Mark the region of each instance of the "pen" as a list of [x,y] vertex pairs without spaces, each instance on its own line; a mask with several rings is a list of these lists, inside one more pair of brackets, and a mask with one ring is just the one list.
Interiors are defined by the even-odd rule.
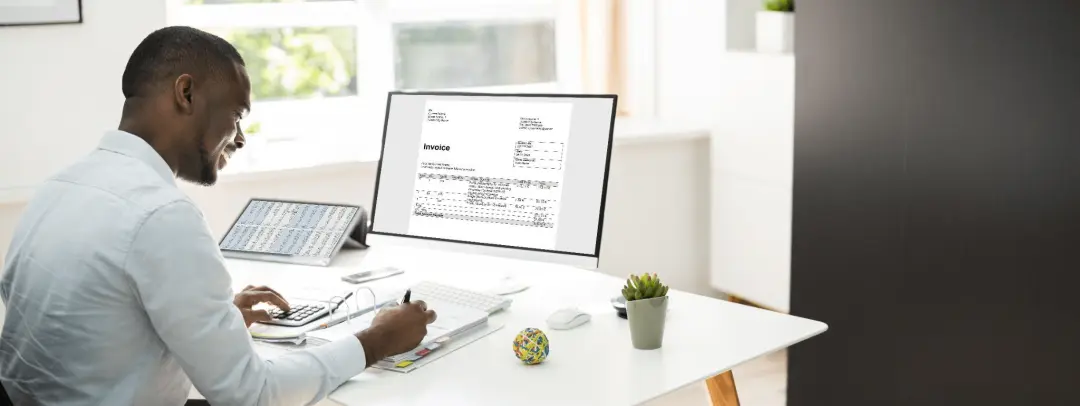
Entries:
[[403,304],[408,303],[410,302],[411,290],[412,289],[407,289],[406,291],[402,302]]
[[335,326],[347,320],[347,318],[346,317],[343,317],[332,320],[331,320],[322,324],[317,328],[321,329],[324,329]]

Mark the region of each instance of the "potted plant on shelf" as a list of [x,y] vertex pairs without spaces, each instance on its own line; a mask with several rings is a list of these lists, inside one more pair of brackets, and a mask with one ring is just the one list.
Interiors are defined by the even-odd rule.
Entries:
[[764,0],[764,10],[758,12],[756,18],[756,45],[759,52],[780,53],[789,53],[794,51],[794,26],[795,22],[794,7],[794,0]]
[[662,347],[665,319],[668,300],[667,293],[669,288],[663,284],[655,273],[641,276],[631,275],[628,279],[622,291],[623,296],[626,300],[626,310],[631,332],[631,340],[634,347],[640,349],[656,349]]

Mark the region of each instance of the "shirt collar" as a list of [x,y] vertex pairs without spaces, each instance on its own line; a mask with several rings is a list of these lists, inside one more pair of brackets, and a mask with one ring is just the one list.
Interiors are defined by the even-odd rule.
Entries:
[[145,163],[149,166],[171,185],[176,185],[175,180],[175,176],[172,170],[158,152],[143,139],[133,134],[124,131],[116,130],[106,132],[99,145],[98,149],[114,152],[123,155],[136,159]]

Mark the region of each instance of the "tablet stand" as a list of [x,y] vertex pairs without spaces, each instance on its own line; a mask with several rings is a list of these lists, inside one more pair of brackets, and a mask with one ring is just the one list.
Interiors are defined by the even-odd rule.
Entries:
[[345,239],[342,248],[355,249],[365,249],[369,247],[366,243],[366,238],[367,232],[370,226],[367,211],[361,207],[358,214],[360,218],[357,222],[355,227]]

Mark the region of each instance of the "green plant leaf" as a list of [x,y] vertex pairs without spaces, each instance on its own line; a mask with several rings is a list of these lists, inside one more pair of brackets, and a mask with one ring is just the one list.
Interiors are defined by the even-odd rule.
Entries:
[[786,12],[794,12],[794,0],[764,0],[764,8],[769,11]]

